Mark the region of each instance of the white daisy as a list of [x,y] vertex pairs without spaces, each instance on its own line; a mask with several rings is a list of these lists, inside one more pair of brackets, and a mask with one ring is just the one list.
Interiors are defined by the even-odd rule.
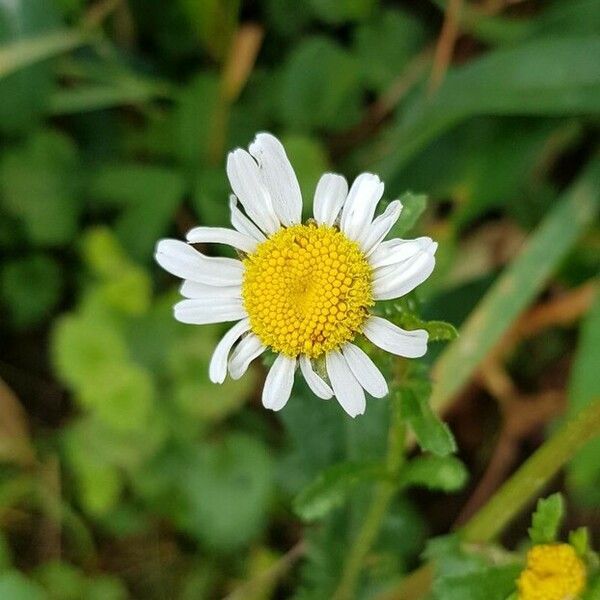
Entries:
[[[365,391],[377,398],[388,394],[387,382],[373,362],[353,341],[361,334],[386,351],[404,357],[420,357],[426,353],[428,333],[423,330],[407,331],[369,312],[376,301],[402,297],[424,281],[433,271],[437,244],[427,237],[410,240],[394,239],[383,241],[403,209],[399,200],[392,201],[379,216],[374,216],[385,186],[375,174],[362,173],[349,188],[343,176],[326,172],[316,187],[313,206],[314,220],[301,224],[302,202],[299,184],[281,143],[269,133],[258,133],[248,152],[240,148],[228,154],[227,173],[234,194],[230,198],[232,228],[196,227],[187,233],[187,243],[166,238],[157,244],[155,259],[164,269],[184,280],[180,290],[184,299],[173,307],[176,320],[196,325],[237,321],[219,342],[210,361],[209,374],[211,381],[222,384],[228,372],[233,379],[241,378],[253,360],[269,349],[278,354],[265,380],[262,398],[264,407],[279,411],[289,400],[297,365],[314,395],[326,399],[334,396],[352,418],[365,412]],[[207,242],[228,244],[240,252],[241,260],[203,255],[190,244]]]

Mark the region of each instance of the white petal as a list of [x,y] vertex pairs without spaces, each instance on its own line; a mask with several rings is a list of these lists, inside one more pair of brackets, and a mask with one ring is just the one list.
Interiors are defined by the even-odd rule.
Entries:
[[262,402],[265,407],[272,410],[277,411],[284,407],[290,396],[293,385],[294,377],[294,372],[296,364],[296,359],[279,354],[268,373],[265,382],[262,395]]
[[255,334],[251,333],[242,339],[233,352],[230,358],[228,365],[230,376],[234,379],[239,379],[247,370],[251,362],[266,350],[266,346],[261,343],[259,338]]
[[427,345],[428,333],[424,330],[407,331],[402,329],[385,319],[375,316],[371,316],[367,321],[363,330],[364,335],[373,343],[384,350],[393,354],[410,358],[415,358],[423,356],[427,350]]
[[187,233],[186,238],[189,243],[215,243],[226,244],[243,251],[249,253],[253,252],[257,244],[256,240],[249,236],[234,230],[225,228],[200,226],[192,229]]
[[342,352],[352,372],[360,384],[368,393],[377,398],[382,398],[388,394],[388,387],[385,379],[381,372],[364,351],[355,345],[348,343],[343,346]]
[[437,248],[437,243],[435,243],[428,237],[422,237],[411,240],[404,240],[398,238],[383,242],[377,246],[370,256],[369,261],[373,269],[398,263],[410,258],[422,250],[434,254]]
[[383,213],[374,219],[374,220],[365,230],[358,241],[359,244],[368,257],[370,254],[387,235],[400,216],[402,208],[402,204],[399,200],[395,200],[388,205]]
[[281,227],[273,207],[269,192],[263,182],[258,165],[252,157],[245,150],[237,149],[229,154],[227,160],[227,172],[233,192],[240,200],[245,209],[247,214],[261,230],[271,235]]
[[155,258],[159,265],[172,274],[182,278],[217,286],[236,285],[241,285],[244,267],[241,261],[235,259],[219,257],[208,257],[202,254],[186,243],[178,240],[165,239],[158,242],[155,253]]
[[267,239],[260,230],[237,206],[237,199],[235,195],[231,193],[230,200],[231,222],[235,229],[241,233],[253,238],[259,243],[264,241]]
[[263,180],[270,194],[274,210],[281,223],[287,226],[301,222],[302,210],[302,200],[300,188],[295,173],[282,145],[278,139],[269,133],[259,133],[249,148],[250,152],[258,163]]
[[241,286],[213,286],[202,283],[189,280],[184,280],[183,284],[180,287],[180,294],[187,298],[209,298],[215,301],[225,298],[242,298]]
[[373,290],[373,296],[375,300],[385,300],[397,298],[411,291],[427,279],[431,274],[435,266],[435,257],[428,253],[424,252],[420,252],[411,259],[397,264],[384,267],[374,271]]
[[235,321],[246,317],[247,315],[242,303],[242,300],[238,298],[225,298],[221,299],[217,302],[212,298],[195,298],[193,299],[186,299],[179,302],[174,306],[174,315],[175,319],[183,323],[200,325],[205,324]]
[[313,206],[313,212],[315,220],[321,224],[333,225],[346,199],[348,192],[348,185],[345,178],[341,175],[330,173],[325,173],[320,179],[316,187]]
[[231,328],[221,339],[217,345],[212,355],[209,367],[209,378],[214,383],[223,383],[227,373],[227,364],[230,351],[233,346],[242,334],[250,329],[250,323],[248,318],[240,321]]
[[306,382],[313,393],[320,398],[325,399],[329,399],[333,396],[333,392],[328,384],[313,370],[310,359],[304,355],[300,355],[299,361],[300,365],[300,368]]
[[370,225],[378,203],[382,196],[384,189],[384,185],[376,175],[369,173],[363,173],[356,178],[351,187],[343,207],[340,225],[340,229],[351,239],[356,240],[368,225]]
[[366,406],[366,402],[363,389],[352,373],[345,359],[339,351],[331,351],[326,354],[326,363],[327,371],[335,396],[342,407],[352,418],[364,413]]

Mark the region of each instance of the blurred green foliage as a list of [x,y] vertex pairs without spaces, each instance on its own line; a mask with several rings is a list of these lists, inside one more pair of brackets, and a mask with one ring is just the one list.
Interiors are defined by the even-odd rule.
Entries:
[[[481,307],[445,359],[450,376],[435,365],[432,378],[454,393],[542,288],[568,290],[597,276],[599,235],[588,227],[597,208],[597,163],[581,175],[596,153],[600,106],[600,1],[533,0],[497,13],[464,1],[454,59],[436,91],[428,81],[446,1],[388,3],[382,0],[260,0],[172,0],[15,0],[0,3],[0,257],[0,375],[18,396],[14,409],[2,391],[0,463],[0,598],[10,600],[213,599],[251,581],[260,582],[241,596],[253,600],[282,597],[319,600],[331,597],[370,500],[372,487],[393,480],[396,491],[365,567],[356,597],[372,598],[414,567],[430,533],[449,529],[457,498],[481,463],[480,451],[465,450],[458,459],[456,437],[431,407],[431,367],[440,352],[494,281],[486,305],[496,307],[481,325]],[[423,361],[398,361],[366,347],[396,389],[391,399],[369,401],[365,416],[350,422],[334,402],[318,400],[298,380],[290,403],[276,418],[259,408],[260,367],[219,387],[207,381],[208,361],[223,328],[183,326],[172,319],[175,283],[152,263],[153,246],[161,236],[179,237],[194,224],[227,226],[229,188],[224,171],[225,152],[265,129],[279,134],[298,173],[308,218],[313,189],[322,171],[335,170],[351,177],[366,169],[386,179],[386,200],[400,197],[405,208],[392,236],[430,235],[440,242],[436,274],[419,292],[381,307],[382,313],[406,328],[425,327],[434,342]],[[440,565],[430,596],[438,600],[506,600],[522,564],[514,553],[473,554],[453,536],[428,541],[425,556]],[[579,346],[570,328],[555,330],[556,356],[574,356],[568,391],[569,415],[599,397],[600,305],[598,299],[582,322]],[[575,507],[599,507],[598,442],[588,445],[568,467],[566,488]],[[390,406],[396,403],[419,447],[397,472],[390,473],[386,459]],[[563,502],[555,495],[538,506],[530,536],[533,541],[556,539]],[[300,538],[306,551],[302,565],[279,584],[263,577]],[[514,290],[496,275],[523,240],[542,222],[533,248],[510,273],[520,275]],[[489,454],[489,423],[467,417],[456,428],[464,440],[476,439]],[[536,391],[547,385],[533,354],[517,373]],[[244,42],[249,22],[259,26],[257,57]],[[559,194],[574,181],[567,203],[554,207]],[[573,533],[573,545],[587,546],[587,533]]]

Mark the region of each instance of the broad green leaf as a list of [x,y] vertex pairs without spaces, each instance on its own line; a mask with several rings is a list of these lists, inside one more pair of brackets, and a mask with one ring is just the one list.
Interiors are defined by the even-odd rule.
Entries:
[[444,351],[434,368],[434,387],[430,405],[437,411],[442,411],[473,374],[477,367],[519,314],[534,299],[558,264],[594,217],[598,204],[598,189],[600,185],[600,162],[595,159],[576,182],[563,196],[532,236],[522,252],[495,283],[462,327],[459,338]]
[[349,126],[359,118],[360,83],[354,57],[328,38],[322,37],[312,37],[304,40],[293,51],[284,67],[279,98],[279,110],[282,118],[287,126],[293,129],[310,129],[322,128],[330,131]]
[[245,545],[255,536],[259,534],[264,524],[273,484],[273,464],[267,448],[258,439],[234,432],[217,442],[199,447],[190,458],[179,486],[183,495],[185,509],[172,515],[176,523],[187,533],[200,541],[213,551],[232,551]]
[[52,357],[59,377],[75,388],[85,387],[87,383],[94,380],[97,373],[107,366],[127,362],[127,350],[125,341],[120,332],[104,320],[87,318],[77,315],[66,315],[55,321],[52,337]]
[[27,578],[21,572],[14,570],[8,570],[0,573],[0,598],[8,600],[47,600],[49,597],[39,585]]
[[16,327],[20,328],[35,325],[49,315],[59,299],[62,287],[62,274],[57,262],[45,254],[38,254],[25,258],[17,259],[6,263],[0,272],[0,292]]
[[86,596],[86,590],[87,584],[85,575],[75,567],[67,563],[54,560],[43,564],[38,567],[34,574],[36,579],[47,591],[53,600],[77,600]]
[[294,511],[305,520],[312,520],[321,518],[335,508],[343,504],[351,490],[356,486],[362,483],[386,479],[388,475],[384,464],[377,462],[370,462],[366,463],[343,463],[332,466],[320,473],[314,481],[306,487],[296,497],[294,501]]
[[392,152],[379,163],[376,170],[386,178],[391,176],[430,141],[455,124],[469,117],[486,114],[502,115],[572,115],[598,111],[597,97],[600,92],[600,74],[595,59],[600,51],[600,34],[578,37],[564,36],[533,41],[514,48],[493,51],[470,63],[449,73],[443,85],[431,102],[425,103],[421,98],[415,99],[413,106],[405,111],[397,126],[388,132],[383,142],[387,148],[394,148]]
[[447,425],[441,421],[437,415],[433,412],[429,402],[430,386],[427,382],[416,381],[403,385],[399,392],[402,415],[406,422],[414,433],[418,443],[423,450],[431,452],[438,456],[445,456],[456,451],[456,444],[453,436]]
[[59,245],[70,241],[76,235],[79,216],[82,208],[80,192],[81,184],[81,166],[75,144],[67,136],[54,130],[41,130],[35,132],[21,144],[4,153],[0,163],[0,199],[9,213],[23,222],[25,228],[32,241],[40,245]]
[[119,206],[123,209],[115,228],[118,236],[125,249],[135,258],[147,262],[157,239],[165,234],[184,193],[185,183],[183,176],[176,171],[168,168],[132,163],[134,164],[108,165],[96,171],[91,184],[91,195],[99,201]]
[[[296,135],[290,135],[282,137],[282,142],[285,146],[286,152],[297,175],[303,198],[308,199],[313,198],[318,180],[323,173],[329,170],[327,155],[325,148],[315,139],[308,137]],[[312,202],[304,201],[304,207],[307,211],[311,206]],[[312,216],[312,210],[310,210],[309,215]]]
[[312,7],[316,15],[327,22],[338,24],[348,21],[352,21],[361,20],[369,16],[376,4],[376,0],[307,0]]
[[[600,378],[598,374],[598,365],[600,365],[600,293],[597,293],[593,306],[581,325],[579,344],[574,361],[568,386],[569,414],[573,415],[589,404],[600,395]],[[583,504],[592,506],[600,501],[600,465],[598,459],[600,448],[600,439],[595,439],[582,449],[579,453],[570,463],[567,468],[569,488],[574,492],[578,501]]]
[[355,32],[354,46],[359,62],[362,76],[369,86],[378,91],[383,91],[399,77],[407,63],[425,41],[425,32],[422,22],[414,17],[409,13],[391,9],[382,11],[370,19],[360,24]]
[[407,487],[415,486],[448,492],[453,492],[461,489],[468,480],[468,472],[464,464],[458,458],[451,456],[440,457],[436,456],[419,456],[406,463],[402,468],[399,479],[402,486]]
[[529,536],[533,544],[548,544],[556,541],[559,531],[560,526],[564,517],[564,500],[561,494],[557,493],[546,498],[538,500],[537,506],[532,518],[532,525],[528,530]]
[[99,363],[96,367],[92,376],[80,385],[76,398],[82,405],[113,430],[127,432],[137,431],[142,432],[146,431],[149,419],[152,413],[156,393],[153,381],[149,373],[140,367],[126,362],[111,361]]
[[165,350],[162,367],[168,374],[170,379],[169,394],[173,401],[190,420],[191,432],[193,436],[201,424],[211,424],[222,420],[240,408],[248,400],[257,383],[257,373],[252,369],[237,381],[228,377],[223,384],[217,386],[208,380],[209,363],[214,350],[224,330],[218,326],[206,326],[199,328],[180,326],[176,336]]

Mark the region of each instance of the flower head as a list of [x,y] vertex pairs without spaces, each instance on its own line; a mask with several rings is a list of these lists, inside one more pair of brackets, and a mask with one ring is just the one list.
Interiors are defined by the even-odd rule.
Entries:
[[586,568],[572,546],[568,544],[543,544],[537,545],[530,549],[527,555],[527,565],[520,575],[518,580],[519,600],[576,600],[584,590],[586,579]]
[[[395,239],[383,241],[399,216],[402,206],[396,199],[378,216],[374,216],[385,187],[376,175],[363,172],[349,188],[343,176],[326,172],[316,187],[313,209],[314,219],[301,223],[302,200],[297,179],[281,143],[269,133],[260,133],[247,152],[239,148],[228,155],[227,172],[234,194],[230,198],[232,228],[195,227],[187,233],[187,241],[161,240],[157,246],[155,258],[163,268],[184,280],[180,290],[185,299],[174,305],[175,318],[185,323],[198,324],[237,321],[216,346],[209,368],[210,380],[222,384],[228,372],[234,380],[242,376],[252,361],[269,348],[278,355],[267,376],[262,398],[265,407],[279,411],[289,398],[297,365],[314,394],[326,400],[334,395],[347,413],[354,417],[365,412],[365,391],[378,398],[388,394],[387,382],[372,361],[353,341],[360,334],[387,352],[406,357],[420,357],[426,352],[427,334],[424,330],[407,331],[369,312],[376,301],[397,298],[411,291],[433,272],[437,244],[427,237],[410,240]],[[209,242],[229,244],[241,253],[241,260],[206,256],[190,244]],[[313,361],[324,363],[325,378],[315,371]]]

